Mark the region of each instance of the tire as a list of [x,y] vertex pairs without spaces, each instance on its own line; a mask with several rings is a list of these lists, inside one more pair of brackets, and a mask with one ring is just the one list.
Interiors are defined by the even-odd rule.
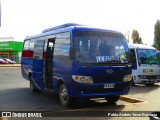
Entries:
[[152,86],[156,83],[147,83],[149,84],[145,84],[148,86]]
[[135,84],[133,80],[133,77],[132,79],[131,83],[132,81],[131,85],[134,86],[135,86]]
[[62,105],[67,107],[72,105],[73,99],[73,98],[68,95],[68,92],[65,84],[61,84],[61,87],[60,85],[58,96],[59,94],[59,100],[61,104]]
[[33,81],[33,77],[31,75],[30,77],[30,91],[33,92],[38,92],[39,90],[38,89],[35,85]]
[[108,96],[105,98],[107,101],[107,102],[112,104],[113,103],[117,102],[119,100],[120,96]]

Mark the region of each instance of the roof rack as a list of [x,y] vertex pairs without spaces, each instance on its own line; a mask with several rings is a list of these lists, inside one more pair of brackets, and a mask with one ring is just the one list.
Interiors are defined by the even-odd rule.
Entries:
[[50,31],[64,28],[71,26],[77,26],[75,25],[81,26],[82,26],[82,25],[75,23],[68,23],[64,24],[57,26],[46,29],[43,30],[42,33],[50,32]]

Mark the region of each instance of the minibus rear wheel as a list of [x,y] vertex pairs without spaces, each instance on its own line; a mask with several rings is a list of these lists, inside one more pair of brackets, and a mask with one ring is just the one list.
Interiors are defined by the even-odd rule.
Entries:
[[69,96],[67,89],[65,84],[61,84],[61,85],[59,89],[59,97],[60,103],[64,106],[70,106],[72,104],[73,100],[73,98]]
[[108,103],[114,103],[118,101],[120,97],[121,96],[108,96],[104,98],[106,99]]
[[33,81],[33,77],[31,75],[29,79],[30,81],[30,88],[31,92],[35,92],[39,91],[37,87],[35,85]]

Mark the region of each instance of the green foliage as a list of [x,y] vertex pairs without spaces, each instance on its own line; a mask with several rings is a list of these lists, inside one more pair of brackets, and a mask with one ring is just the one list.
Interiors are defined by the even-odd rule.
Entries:
[[143,43],[141,37],[139,37],[139,34],[137,30],[133,30],[132,33],[132,35],[133,43],[142,44]]
[[156,23],[154,26],[154,40],[153,47],[158,48],[156,49],[160,50],[160,21],[158,19]]

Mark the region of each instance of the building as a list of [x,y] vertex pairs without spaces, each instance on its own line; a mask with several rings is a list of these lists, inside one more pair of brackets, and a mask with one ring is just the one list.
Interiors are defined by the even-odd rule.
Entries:
[[3,41],[1,42],[0,40],[0,58],[8,58],[12,60],[17,62],[18,63],[19,63],[21,59],[21,55],[23,44],[23,42],[15,41]]

